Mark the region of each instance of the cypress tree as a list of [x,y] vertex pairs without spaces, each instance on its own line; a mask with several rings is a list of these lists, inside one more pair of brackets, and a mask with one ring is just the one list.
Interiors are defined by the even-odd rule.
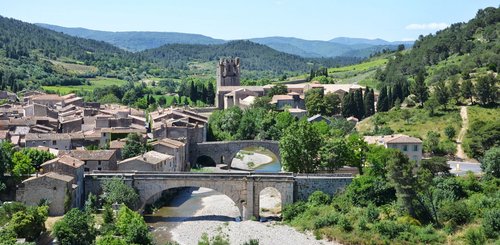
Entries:
[[382,89],[381,89],[377,104],[377,112],[384,112],[388,110],[389,106],[389,104],[387,96],[387,89],[386,87],[382,87]]
[[215,94],[214,87],[212,82],[210,82],[208,83],[207,92],[207,104],[213,105],[215,102]]
[[391,87],[387,87],[387,95],[388,107],[387,111],[388,110],[394,106],[394,103],[395,99],[393,94],[392,91]]
[[374,90],[372,89],[367,88],[365,94],[364,102],[365,108],[365,117],[368,117],[374,114],[375,113],[374,102]]
[[426,85],[425,84],[425,72],[424,70],[420,70],[417,74],[415,78],[415,84],[413,89],[413,93],[416,95],[421,105],[421,107],[423,107],[423,103],[428,99],[428,89]]
[[363,98],[361,89],[358,89],[354,94],[354,98],[356,109],[356,113],[354,116],[360,120],[363,118],[364,118],[365,113],[364,106]]
[[197,99],[198,92],[196,87],[193,80],[192,82],[191,80],[190,87],[190,94],[189,96],[192,102],[195,102],[198,98]]
[[352,115],[353,113],[352,108],[353,106],[351,102],[352,102],[351,97],[352,94],[351,93],[347,93],[343,98],[342,103],[342,112],[341,112],[343,117],[348,117]]

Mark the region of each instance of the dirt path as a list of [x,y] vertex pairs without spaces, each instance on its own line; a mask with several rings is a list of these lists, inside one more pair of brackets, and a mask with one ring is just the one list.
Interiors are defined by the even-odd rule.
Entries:
[[473,162],[477,162],[476,160],[468,158],[463,149],[462,145],[463,139],[468,128],[468,118],[467,107],[465,106],[461,106],[460,115],[462,119],[462,126],[460,130],[459,134],[457,138],[457,150],[456,157],[464,161]]

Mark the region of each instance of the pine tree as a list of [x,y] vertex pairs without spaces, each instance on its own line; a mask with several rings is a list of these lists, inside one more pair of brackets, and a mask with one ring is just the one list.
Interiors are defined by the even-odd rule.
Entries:
[[449,93],[444,81],[440,81],[436,84],[435,89],[435,95],[437,100],[440,105],[443,105],[445,110],[446,110],[446,106],[448,102],[449,98]]
[[460,85],[458,81],[458,77],[457,76],[453,76],[451,80],[449,85],[448,90],[451,99],[455,100],[455,103],[458,103],[460,99]]
[[473,98],[475,90],[474,86],[471,80],[465,80],[463,84],[462,83],[461,91],[461,95],[466,99],[470,99],[472,105],[473,103]]
[[425,72],[424,70],[420,70],[415,78],[415,83],[413,88],[413,92],[417,97],[417,98],[421,105],[421,107],[423,107],[423,103],[428,99],[429,94],[427,86],[425,84]]

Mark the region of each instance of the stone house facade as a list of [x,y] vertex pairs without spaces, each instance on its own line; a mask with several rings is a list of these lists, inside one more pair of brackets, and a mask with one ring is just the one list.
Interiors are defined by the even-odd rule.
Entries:
[[408,156],[409,159],[417,162],[418,164],[422,159],[422,152],[423,148],[422,144],[422,140],[414,137],[407,136],[407,135],[398,134],[396,135],[372,136],[365,136],[364,139],[367,143],[372,144],[377,144],[382,145],[387,148],[391,148],[398,149]]
[[63,153],[80,160],[84,162],[84,172],[90,172],[95,170],[99,171],[104,170],[117,170],[117,159],[115,150],[73,150],[66,153]]
[[154,150],[161,153],[171,155],[174,157],[174,162],[173,171],[185,171],[189,170],[189,165],[187,161],[187,157],[186,144],[183,142],[171,139],[166,138],[161,140],[157,141],[152,144]]
[[123,171],[137,170],[138,171],[152,171],[171,172],[175,171],[174,161],[174,157],[170,155],[165,154],[154,151],[150,151],[141,155],[134,157],[126,159],[118,163],[118,170]]
[[70,150],[72,147],[71,142],[71,138],[69,134],[47,133],[46,134],[28,133],[25,137],[26,147],[34,147],[43,146],[60,150]]
[[[16,200],[30,206],[36,206],[42,200],[47,200],[49,203],[49,215],[57,216],[65,214],[66,208],[75,207],[75,199],[77,186],[74,182],[74,177],[53,172],[47,173],[36,177],[32,177],[25,180],[20,184],[16,194]],[[71,201],[70,206],[65,208],[65,201],[69,199]]]
[[63,175],[73,176],[74,180],[73,184],[76,184],[74,199],[74,205],[79,207],[83,205],[84,199],[84,170],[83,168],[84,162],[70,156],[66,155],[50,160],[46,162],[41,165],[42,169],[42,173],[54,172]]

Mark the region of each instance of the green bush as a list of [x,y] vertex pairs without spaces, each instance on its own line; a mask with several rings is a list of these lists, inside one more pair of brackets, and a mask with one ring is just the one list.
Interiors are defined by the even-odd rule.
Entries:
[[290,221],[307,210],[307,206],[305,202],[301,201],[291,204],[287,205],[285,205],[282,211],[282,216],[284,221]]
[[484,230],[487,237],[489,238],[496,239],[500,234],[500,210],[496,209],[491,209],[493,210],[485,211],[484,216],[481,224]]
[[466,244],[471,245],[481,245],[485,244],[486,240],[486,238],[483,230],[479,228],[469,228],[465,233],[465,238]]
[[382,220],[382,221],[375,223],[375,230],[381,235],[386,238],[390,239],[394,239],[398,237],[400,233],[404,232],[407,228],[407,226],[402,224],[400,224],[394,221],[388,220]]
[[350,222],[345,215],[340,215],[338,219],[338,225],[343,231],[348,232],[352,231],[353,228]]
[[379,218],[379,210],[374,205],[370,204],[366,209],[366,213],[367,221],[371,223],[372,223],[378,220]]
[[313,206],[316,206],[325,205],[329,204],[331,199],[329,195],[320,191],[314,191],[308,198],[308,203]]
[[127,242],[123,239],[119,237],[108,235],[107,236],[103,236],[98,238],[96,242],[96,245],[127,245]]
[[319,229],[323,227],[335,225],[339,220],[339,214],[335,212],[332,212],[325,216],[319,217],[314,223],[314,227],[315,229]]
[[441,221],[444,222],[448,229],[454,230],[458,226],[466,224],[472,217],[471,213],[464,201],[460,201],[458,202],[446,202],[439,210],[439,216]]

